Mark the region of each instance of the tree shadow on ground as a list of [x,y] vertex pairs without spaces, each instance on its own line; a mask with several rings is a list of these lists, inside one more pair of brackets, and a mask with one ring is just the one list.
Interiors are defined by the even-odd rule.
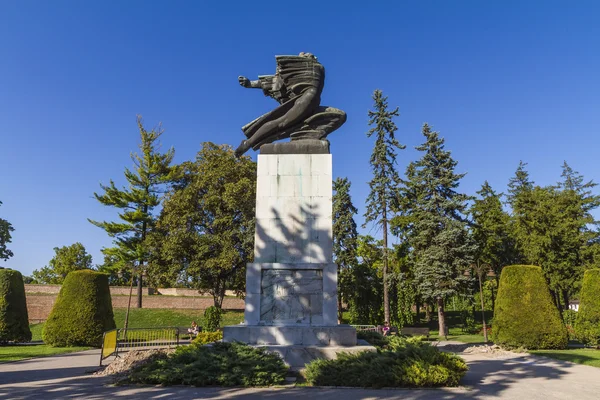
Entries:
[[[513,392],[507,393],[508,389],[516,389],[518,385],[530,385],[529,378],[543,379],[543,381],[561,381],[575,364],[526,355],[522,357],[507,359],[477,359],[468,361],[470,370],[465,377],[460,388],[444,388],[423,390],[417,389],[365,389],[300,387],[248,389],[244,388],[201,388],[177,386],[170,387],[152,386],[112,386],[109,378],[85,375],[80,368],[59,368],[45,371],[43,377],[35,377],[41,371],[20,371],[23,377],[17,380],[20,384],[0,384],[0,398],[42,399],[51,398],[76,398],[99,399],[123,396],[128,398],[188,400],[199,398],[216,398],[277,399],[285,397],[292,400],[310,398],[319,399],[342,398],[346,400],[369,398],[386,399],[447,400],[493,398],[513,398]],[[565,392],[577,397],[576,387],[569,387],[568,381],[564,382]],[[15,379],[3,379],[4,383]],[[27,375],[32,382],[28,385]]]

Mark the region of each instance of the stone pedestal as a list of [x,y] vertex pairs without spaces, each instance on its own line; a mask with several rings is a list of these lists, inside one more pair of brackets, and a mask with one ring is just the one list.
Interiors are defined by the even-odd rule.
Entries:
[[[247,265],[246,282],[245,322],[241,325],[224,327],[224,341],[238,341],[256,345],[279,346],[295,346],[293,350],[278,348],[280,353],[299,354],[298,346],[329,346],[328,355],[336,346],[356,346],[356,332],[354,328],[337,324],[337,267],[332,261],[332,166],[330,154],[260,154],[258,158],[255,248],[255,262]],[[320,352],[314,349],[311,354]]]

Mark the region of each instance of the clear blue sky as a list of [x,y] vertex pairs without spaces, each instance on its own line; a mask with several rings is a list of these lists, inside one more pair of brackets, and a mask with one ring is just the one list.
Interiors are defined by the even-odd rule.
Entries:
[[400,106],[398,138],[409,147],[399,155],[399,171],[419,156],[413,147],[422,142],[420,127],[426,121],[445,138],[461,172],[467,172],[460,189],[472,195],[486,179],[501,192],[522,158],[536,183],[547,186],[559,180],[563,159],[586,177],[599,181],[598,150],[600,143],[600,3],[593,1],[373,1],[369,2],[317,1],[274,2],[192,1],[5,1],[0,1],[0,197],[0,215],[15,226],[11,248],[16,256],[0,264],[28,274],[48,263],[54,247],[82,242],[98,264],[102,262],[100,248],[112,244],[105,232],[86,221],[116,219],[116,211],[99,205],[92,194],[111,179],[123,185],[123,167],[132,165],[128,154],[137,149],[136,113],[143,115],[147,128],[163,122],[163,147],[175,147],[177,162],[192,159],[204,140],[236,146],[243,137],[240,127],[277,104],[256,91],[245,91],[237,83],[237,75],[253,76],[274,73],[276,54],[315,53],[328,71],[322,103],[346,110],[349,122],[330,136],[335,176],[347,176],[353,183],[352,195],[362,217],[370,173],[368,162],[373,143],[365,135],[372,91],[381,88],[392,106]]

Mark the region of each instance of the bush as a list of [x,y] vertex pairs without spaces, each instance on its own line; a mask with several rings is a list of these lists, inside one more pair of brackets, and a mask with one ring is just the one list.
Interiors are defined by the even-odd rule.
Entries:
[[32,335],[29,326],[25,292],[23,278],[20,272],[10,269],[0,269],[0,343],[5,343],[9,341],[20,342],[27,342],[31,340]]
[[220,330],[215,332],[199,332],[196,337],[196,338],[192,340],[192,344],[202,345],[215,342],[223,339],[223,334]]
[[361,339],[366,341],[373,346],[380,350],[386,349],[389,342],[389,337],[383,335],[377,332],[369,331],[357,331],[357,339]]
[[65,279],[54,306],[44,326],[42,335],[45,343],[56,347],[75,346],[87,346],[100,347],[102,343],[103,332],[116,328],[114,319],[107,275],[90,270],[71,271]]
[[204,315],[204,319],[203,330],[206,332],[213,332],[217,331],[220,327],[221,322],[222,318],[222,310],[214,306],[210,306],[205,310]]
[[283,383],[288,369],[278,355],[269,353],[264,349],[258,348],[235,342],[233,343],[216,343],[211,346],[196,346],[178,347],[174,354],[165,355],[139,367],[133,369],[125,381],[129,383],[205,386],[266,386]]
[[566,347],[568,341],[566,328],[563,324],[558,310],[553,303],[550,293],[540,267],[519,265],[503,267],[500,279],[500,283],[495,306],[492,332],[494,342],[512,348],[523,347],[527,349],[561,349]]
[[586,344],[593,346],[600,346],[600,269],[592,269],[585,271],[580,296],[580,304],[575,323],[575,333],[578,340]]
[[394,351],[370,352],[364,352],[357,354],[339,353],[336,360],[316,360],[307,365],[305,375],[308,382],[313,385],[367,387],[422,387],[445,386],[457,386],[468,369],[466,363],[458,356],[442,352],[428,344],[418,343],[409,343],[407,339],[401,338],[391,339],[397,346]]
[[357,334],[357,338],[367,341],[368,343],[377,348],[378,352],[389,350],[394,351],[406,347],[408,344],[420,346],[424,345],[422,336],[384,336],[378,332],[368,331],[359,331]]

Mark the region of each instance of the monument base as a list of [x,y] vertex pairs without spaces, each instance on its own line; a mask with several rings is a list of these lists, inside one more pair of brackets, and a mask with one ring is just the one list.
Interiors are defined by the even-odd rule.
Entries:
[[306,364],[316,359],[335,359],[338,353],[357,353],[365,351],[376,351],[376,348],[361,340],[357,340],[356,329],[348,325],[328,326],[271,326],[237,325],[224,327],[223,336],[223,342],[230,342],[236,341],[259,347],[264,347],[270,352],[279,354],[286,364],[293,369],[299,369],[304,368]]
[[283,345],[287,346],[291,345],[304,346],[356,346],[357,342],[356,329],[348,325],[328,326],[268,326],[246,325],[236,325],[234,326],[225,326],[223,332],[223,342],[229,342],[236,341],[252,345]]
[[333,359],[337,358],[338,353],[347,353],[354,354],[366,351],[375,352],[377,351],[375,347],[367,345],[347,346],[298,346],[294,345],[284,346],[256,346],[265,348],[270,352],[279,354],[284,361],[291,369],[296,370],[305,368],[305,365],[316,359]]

